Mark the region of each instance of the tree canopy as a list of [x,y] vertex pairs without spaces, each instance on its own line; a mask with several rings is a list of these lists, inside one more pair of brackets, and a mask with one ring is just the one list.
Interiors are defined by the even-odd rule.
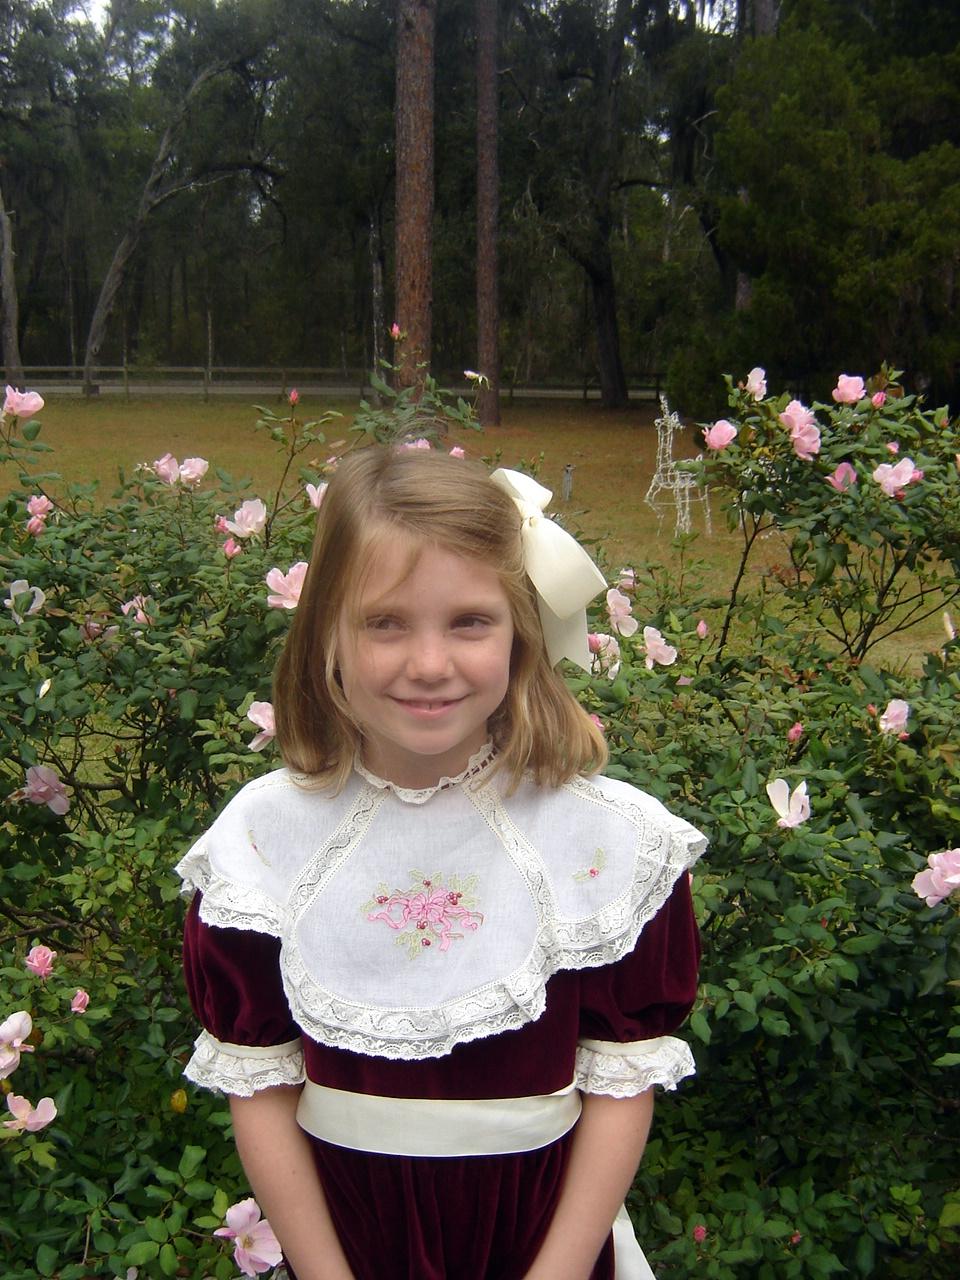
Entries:
[[[578,379],[601,387],[606,404],[623,403],[629,382],[662,374],[684,411],[709,413],[719,370],[761,364],[806,394],[821,393],[840,367],[870,371],[886,358],[930,396],[958,400],[960,340],[955,324],[960,164],[960,19],[949,0],[866,0],[853,11],[838,0],[679,2],[675,0],[500,0],[497,26],[500,359],[503,383]],[[394,315],[397,0],[113,0],[98,24],[71,0],[1,0],[0,16],[0,196],[9,219],[3,312],[17,341],[4,342],[8,378],[23,364],[202,363],[372,368]],[[477,361],[476,274],[476,12],[471,0],[436,0],[432,372],[443,377]]]

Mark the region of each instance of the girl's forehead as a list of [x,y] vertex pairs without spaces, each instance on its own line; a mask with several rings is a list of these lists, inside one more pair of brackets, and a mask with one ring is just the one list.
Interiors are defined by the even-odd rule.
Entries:
[[395,529],[379,534],[368,544],[351,593],[353,610],[360,612],[385,600],[397,601],[415,595],[421,598],[424,593],[483,598],[505,594],[499,575],[493,566],[477,559],[459,555],[455,549],[443,547],[432,541]]

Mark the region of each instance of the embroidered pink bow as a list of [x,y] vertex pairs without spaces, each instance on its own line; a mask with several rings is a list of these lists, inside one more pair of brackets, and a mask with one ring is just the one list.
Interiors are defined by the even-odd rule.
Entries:
[[459,905],[460,894],[440,887],[424,892],[391,895],[381,910],[367,915],[370,921],[380,920],[396,931],[404,930],[412,924],[419,930],[429,930],[440,939],[440,951],[446,952],[454,940],[464,935],[452,931],[455,925],[475,932],[483,922],[483,916]]

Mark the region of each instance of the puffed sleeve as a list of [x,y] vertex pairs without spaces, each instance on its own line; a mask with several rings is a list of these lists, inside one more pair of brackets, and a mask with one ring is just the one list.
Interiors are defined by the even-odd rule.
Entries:
[[634,950],[615,964],[581,972],[580,1038],[577,1051],[576,1084],[581,1091],[620,1097],[635,1096],[655,1084],[673,1090],[681,1079],[694,1073],[693,1055],[685,1042],[667,1033],[676,1029],[688,1015],[696,998],[700,945],[691,899],[689,875],[682,873],[663,907],[642,931]]
[[279,939],[255,931],[210,926],[200,920],[198,892],[188,909],[184,937],[184,971],[189,1000],[203,1028],[183,1074],[196,1084],[246,1098],[258,1090],[278,1085],[295,1085],[305,1080],[300,1032],[292,1018],[283,988],[279,968]]

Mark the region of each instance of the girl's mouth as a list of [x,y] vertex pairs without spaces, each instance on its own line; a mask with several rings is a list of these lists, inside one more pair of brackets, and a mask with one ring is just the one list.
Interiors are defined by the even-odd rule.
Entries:
[[438,714],[458,704],[462,699],[397,699],[400,706],[407,710],[416,714],[429,715]]

